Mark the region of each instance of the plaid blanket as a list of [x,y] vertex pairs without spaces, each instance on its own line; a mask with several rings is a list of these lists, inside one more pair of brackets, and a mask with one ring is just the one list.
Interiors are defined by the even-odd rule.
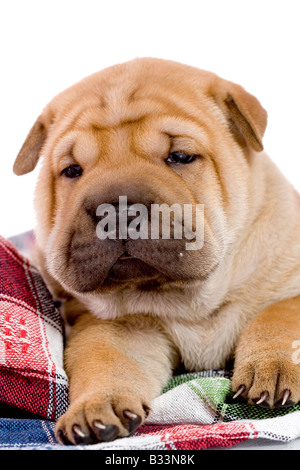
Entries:
[[[60,315],[40,276],[28,260],[8,241],[0,237],[0,449],[31,449],[54,450],[63,448],[56,441],[54,434],[55,421],[68,407],[68,382],[63,367],[63,327]],[[300,405],[274,410],[265,409],[249,405],[238,400],[233,400],[230,382],[230,371],[218,370],[175,376],[153,404],[151,412],[146,422],[132,436],[109,443],[101,443],[90,446],[66,446],[67,449],[117,450],[194,450],[231,447],[243,442],[264,438],[272,441],[287,442],[300,437]]]
[[61,317],[43,281],[38,273],[20,253],[7,241],[0,237],[0,402],[49,419],[56,419],[65,412],[68,405],[68,384],[66,375],[63,368],[63,326]]

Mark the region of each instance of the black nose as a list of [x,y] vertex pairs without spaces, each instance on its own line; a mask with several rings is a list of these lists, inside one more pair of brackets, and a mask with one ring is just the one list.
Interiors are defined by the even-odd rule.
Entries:
[[151,205],[148,201],[140,202],[135,202],[123,196],[117,201],[111,202],[103,202],[99,204],[95,204],[95,200],[89,203],[85,201],[85,209],[90,218],[93,220],[98,236],[100,229],[103,233],[103,237],[113,238],[127,241],[130,237],[129,230],[132,223],[141,225],[145,219],[149,220],[150,210]]

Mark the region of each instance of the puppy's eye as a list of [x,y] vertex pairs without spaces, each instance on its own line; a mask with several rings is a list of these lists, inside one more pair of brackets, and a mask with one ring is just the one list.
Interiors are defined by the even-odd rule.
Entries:
[[167,160],[167,162],[173,163],[177,163],[186,164],[193,162],[195,158],[195,155],[188,155],[181,152],[171,152]]
[[62,169],[61,175],[62,175],[69,178],[75,178],[80,177],[83,171],[82,168],[78,165],[76,164],[74,164],[67,167],[63,170]]

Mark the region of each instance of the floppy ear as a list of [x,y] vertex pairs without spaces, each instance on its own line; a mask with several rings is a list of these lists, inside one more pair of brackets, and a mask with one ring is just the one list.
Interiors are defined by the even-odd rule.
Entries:
[[263,150],[263,145],[262,141],[267,125],[267,113],[256,98],[239,85],[224,80],[220,91],[218,94],[218,100],[222,107],[226,115],[230,125],[231,130],[240,144],[243,145],[247,144],[256,151],[259,152]]
[[47,130],[44,124],[41,115],[35,122],[26,139],[15,161],[14,165],[13,170],[16,175],[23,175],[32,171],[35,167],[38,161],[40,154],[42,148],[47,136]]

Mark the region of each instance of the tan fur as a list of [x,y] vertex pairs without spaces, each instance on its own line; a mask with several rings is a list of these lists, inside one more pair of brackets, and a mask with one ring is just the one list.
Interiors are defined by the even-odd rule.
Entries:
[[[126,435],[144,420],[146,412],[180,361],[190,370],[221,367],[237,353],[232,387],[236,390],[245,385],[244,395],[251,402],[265,391],[269,393],[268,404],[272,406],[281,399],[285,389],[290,391],[289,401],[300,400],[300,368],[292,362],[292,342],[300,338],[299,298],[300,290],[300,198],[263,151],[262,141],[268,117],[258,101],[241,87],[207,72],[172,62],[153,59],[138,59],[131,62],[106,69],[85,79],[54,98],[39,117],[15,162],[14,170],[18,175],[31,171],[41,154],[42,160],[35,201],[38,224],[36,228],[37,247],[35,260],[54,296],[65,299],[64,310],[72,326],[66,349],[66,369],[70,379],[70,408],[57,424],[65,439],[74,443],[80,439],[107,439]],[[90,214],[102,202],[115,202],[116,197],[125,193],[132,202],[153,203],[205,204],[204,247],[196,252],[186,251],[178,240],[153,242],[131,241],[127,242],[127,252],[145,264],[135,264],[124,271],[118,260],[123,252],[121,244],[97,242]],[[200,156],[190,165],[167,165],[166,158],[173,151]],[[76,162],[85,170],[78,180],[69,180],[60,175],[63,169]],[[113,436],[98,431],[95,423],[115,426],[119,431]],[[109,270],[116,262],[126,278],[116,280]],[[142,418],[131,422],[125,409]]]

